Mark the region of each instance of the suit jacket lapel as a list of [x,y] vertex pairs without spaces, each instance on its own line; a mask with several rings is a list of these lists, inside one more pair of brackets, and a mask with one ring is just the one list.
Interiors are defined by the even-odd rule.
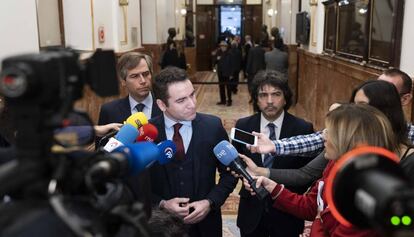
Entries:
[[[203,131],[204,131],[201,126],[200,120],[201,120],[198,114],[197,114],[195,119],[192,122],[192,135],[190,143],[187,151],[186,158],[189,159],[187,158],[193,159],[193,174],[199,173],[200,168],[200,164],[199,155],[197,155],[196,148],[198,146],[200,137],[203,135],[198,132]],[[198,193],[199,180],[199,176],[195,174],[194,184],[194,193]]]
[[292,119],[291,115],[289,113],[285,112],[285,115],[282,123],[282,127],[277,129],[281,129],[280,135],[279,139],[285,138],[290,136],[291,132],[292,134],[292,129],[295,129],[291,126],[293,125],[291,121]]
[[[257,113],[253,116],[252,121],[252,131],[258,132],[262,132],[260,130],[260,125],[261,113]],[[257,153],[253,153],[251,156],[251,157],[255,162],[258,165],[264,166],[263,165],[261,157],[261,154]]]
[[128,118],[131,114],[131,110],[129,101],[129,97],[128,96],[122,100],[121,101],[119,108],[120,114],[125,115],[127,115],[122,117]]
[[[159,128],[159,132],[157,140],[159,143],[159,141],[163,141],[167,139],[166,136],[165,128],[164,115],[162,115],[157,117],[150,121],[158,128]],[[173,178],[172,167],[172,162],[170,162],[163,166],[165,172],[168,179],[167,182],[169,183],[168,188],[169,186],[169,191],[171,194],[171,187],[173,187],[173,183],[172,182]]]

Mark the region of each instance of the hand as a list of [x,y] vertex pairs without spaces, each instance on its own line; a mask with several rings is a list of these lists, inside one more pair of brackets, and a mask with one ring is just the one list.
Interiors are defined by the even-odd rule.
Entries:
[[193,202],[188,204],[189,209],[190,208],[194,208],[194,211],[190,214],[184,218],[184,223],[187,224],[194,224],[199,222],[203,220],[205,217],[210,211],[211,210],[209,201],[205,199],[202,200]]
[[[262,186],[270,193],[272,192],[275,187],[276,187],[277,183],[270,179],[263,176],[258,176],[260,177],[254,176],[253,175],[253,179],[256,179],[256,186],[257,188],[261,186]],[[243,184],[246,190],[248,190],[251,194],[252,195],[256,195],[255,193],[246,179],[243,179]]]
[[188,201],[189,203],[189,198],[174,198],[172,199],[163,201],[160,205],[160,207],[165,209],[170,212],[176,214],[182,218],[186,217],[189,213],[189,208]]
[[95,134],[96,136],[101,137],[108,133],[112,130],[119,131],[119,130],[122,126],[122,124],[120,123],[109,123],[111,124],[101,125],[95,125],[94,128]]
[[247,146],[248,149],[253,153],[258,153],[263,154],[272,153],[276,152],[275,144],[264,134],[262,133],[252,132],[252,134],[258,137],[256,146],[250,145]]
[[338,103],[334,103],[332,104],[331,104],[329,108],[329,112],[333,110],[334,110],[342,105],[343,104]]

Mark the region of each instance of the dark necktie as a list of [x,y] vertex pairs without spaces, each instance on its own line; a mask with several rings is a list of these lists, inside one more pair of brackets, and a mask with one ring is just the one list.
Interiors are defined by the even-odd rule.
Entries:
[[135,107],[137,111],[138,112],[142,112],[145,106],[144,104],[140,103],[135,106]]
[[[274,157],[271,153],[265,155],[263,163],[263,167],[270,168],[271,168],[273,163]],[[270,123],[267,126],[269,129],[270,130],[269,139],[273,141],[274,140],[276,140],[275,125],[276,124]]]
[[179,131],[179,130],[182,126],[182,124],[181,123],[177,123],[173,126],[174,128],[173,142],[175,143],[176,147],[176,151],[175,158],[178,160],[184,160],[185,156],[185,151],[182,137]]

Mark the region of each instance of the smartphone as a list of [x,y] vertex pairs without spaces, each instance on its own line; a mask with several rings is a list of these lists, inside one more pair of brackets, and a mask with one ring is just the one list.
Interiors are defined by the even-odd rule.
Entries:
[[237,142],[248,145],[257,145],[257,136],[255,136],[252,134],[245,131],[241,130],[237,128],[233,128],[231,129],[231,133],[230,135],[231,139]]

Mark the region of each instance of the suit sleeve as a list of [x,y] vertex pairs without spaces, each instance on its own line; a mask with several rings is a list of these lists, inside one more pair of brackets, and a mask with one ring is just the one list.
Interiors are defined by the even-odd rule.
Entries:
[[[219,174],[219,181],[206,197],[206,198],[211,200],[215,203],[215,207],[218,208],[223,205],[229,194],[233,191],[236,186],[238,179],[234,178],[230,173],[231,172],[226,171],[226,167],[218,161],[216,157],[211,157],[216,160],[217,167]],[[220,122],[220,126],[216,132],[217,143],[223,140],[229,140],[226,132],[224,128]]]
[[299,186],[305,186],[310,184],[321,177],[324,170],[328,162],[324,157],[325,152],[321,152],[321,153],[306,165],[299,169],[270,169],[270,173],[269,178],[279,183],[294,187]]

